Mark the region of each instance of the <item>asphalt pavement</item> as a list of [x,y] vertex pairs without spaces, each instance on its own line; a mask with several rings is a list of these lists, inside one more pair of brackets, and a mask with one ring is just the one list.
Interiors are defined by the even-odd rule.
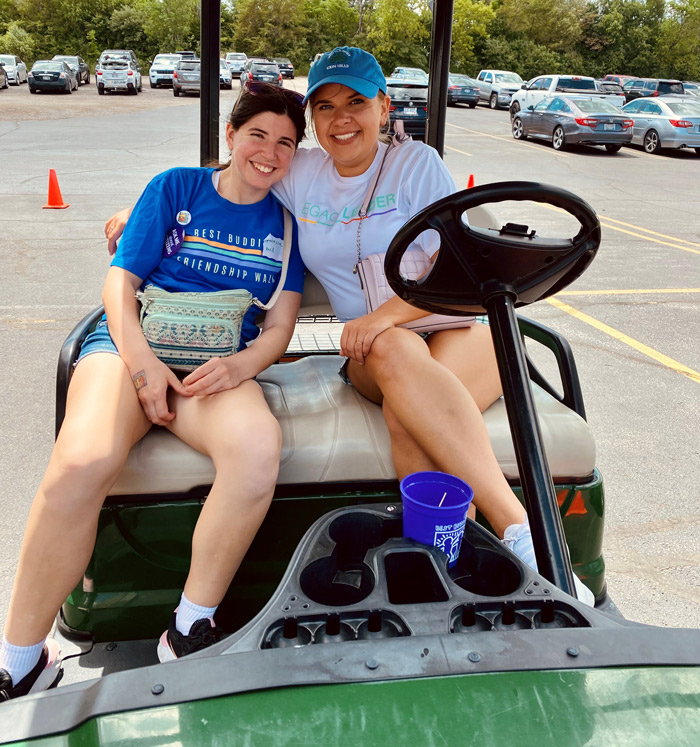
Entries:
[[[696,187],[700,160],[693,151],[654,156],[630,147],[613,156],[600,149],[579,147],[559,153],[546,144],[513,141],[507,111],[448,109],[445,160],[461,188],[473,173],[476,184],[513,179],[535,180],[568,188],[586,199],[598,213],[604,226],[601,250],[587,273],[557,298],[529,308],[526,313],[563,333],[573,345],[606,489],[606,527],[604,549],[610,593],[626,617],[655,625],[700,626],[700,388],[700,193]],[[170,166],[198,164],[198,98],[174,98],[169,90],[145,90],[138,97],[98,96],[92,84],[69,96],[30,96],[25,86],[0,91],[0,201],[4,215],[0,252],[4,278],[0,303],[0,348],[5,365],[4,395],[0,400],[0,476],[0,541],[4,550],[0,563],[0,597],[8,599],[29,504],[46,465],[53,441],[55,368],[60,344],[77,321],[98,303],[108,262],[102,225],[113,212],[134,202],[151,177]],[[567,232],[571,225],[552,210],[510,205],[502,212],[544,232]],[[45,210],[49,170],[55,168],[67,210]],[[230,107],[238,91],[222,92],[222,114]],[[304,91],[304,78],[285,83]],[[0,630],[6,613],[6,602],[0,602]]]

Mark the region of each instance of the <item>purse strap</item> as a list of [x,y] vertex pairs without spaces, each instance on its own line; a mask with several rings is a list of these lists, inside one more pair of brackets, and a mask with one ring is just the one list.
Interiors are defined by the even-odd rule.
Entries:
[[357,274],[358,270],[358,266],[361,261],[361,229],[363,220],[367,217],[369,206],[374,195],[384,164],[389,153],[392,149],[398,147],[404,142],[410,138],[402,132],[395,134],[383,155],[379,168],[371,181],[363,203],[358,214],[359,219],[357,229],[356,239],[357,261],[353,269],[353,274]]
[[276,288],[267,304],[263,304],[254,298],[254,303],[262,310],[268,310],[273,307],[280,295],[285,285],[292,241],[293,231],[292,219],[290,214],[287,209],[282,206],[284,225],[283,256],[280,277]]

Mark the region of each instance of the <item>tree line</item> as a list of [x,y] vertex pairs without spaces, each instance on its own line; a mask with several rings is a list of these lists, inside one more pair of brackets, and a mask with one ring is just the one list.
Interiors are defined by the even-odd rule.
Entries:
[[[525,80],[543,73],[568,72],[600,77],[609,72],[646,76],[700,80],[700,0],[491,0],[454,0],[454,16],[451,71],[473,75],[482,67],[517,71]],[[252,55],[289,57],[300,75],[306,73],[315,54],[343,44],[363,47],[376,55],[386,74],[399,64],[427,69],[432,14],[427,0],[222,0],[221,55],[236,50]],[[0,53],[17,54],[28,63],[58,54],[77,54],[93,65],[103,48],[132,48],[143,63],[149,62],[157,53],[188,49],[199,52],[199,0],[0,0]]]

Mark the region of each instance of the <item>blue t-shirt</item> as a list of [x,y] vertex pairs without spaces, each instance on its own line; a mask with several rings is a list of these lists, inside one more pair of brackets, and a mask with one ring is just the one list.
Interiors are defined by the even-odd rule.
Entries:
[[[282,267],[284,229],[282,206],[271,193],[257,203],[242,205],[232,203],[219,195],[212,182],[213,168],[175,168],[156,176],[148,185],[135,206],[111,264],[131,272],[143,280],[142,287],[152,284],[168,291],[214,291],[245,288],[263,303],[267,303],[276,287]],[[304,267],[299,254],[296,222],[294,222],[293,238],[284,290],[303,292]],[[260,310],[254,305],[245,316],[241,336],[242,343],[255,339],[260,333],[254,321]],[[172,242],[177,229],[178,237]]]

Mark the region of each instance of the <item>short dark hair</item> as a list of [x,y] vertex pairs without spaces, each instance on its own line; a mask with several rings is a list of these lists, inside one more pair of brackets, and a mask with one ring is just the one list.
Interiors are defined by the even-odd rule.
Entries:
[[228,120],[234,130],[237,130],[258,114],[269,112],[288,116],[294,125],[296,132],[296,145],[298,146],[305,134],[306,122],[305,113],[298,94],[294,92],[271,84],[256,82],[254,92],[244,85]]

